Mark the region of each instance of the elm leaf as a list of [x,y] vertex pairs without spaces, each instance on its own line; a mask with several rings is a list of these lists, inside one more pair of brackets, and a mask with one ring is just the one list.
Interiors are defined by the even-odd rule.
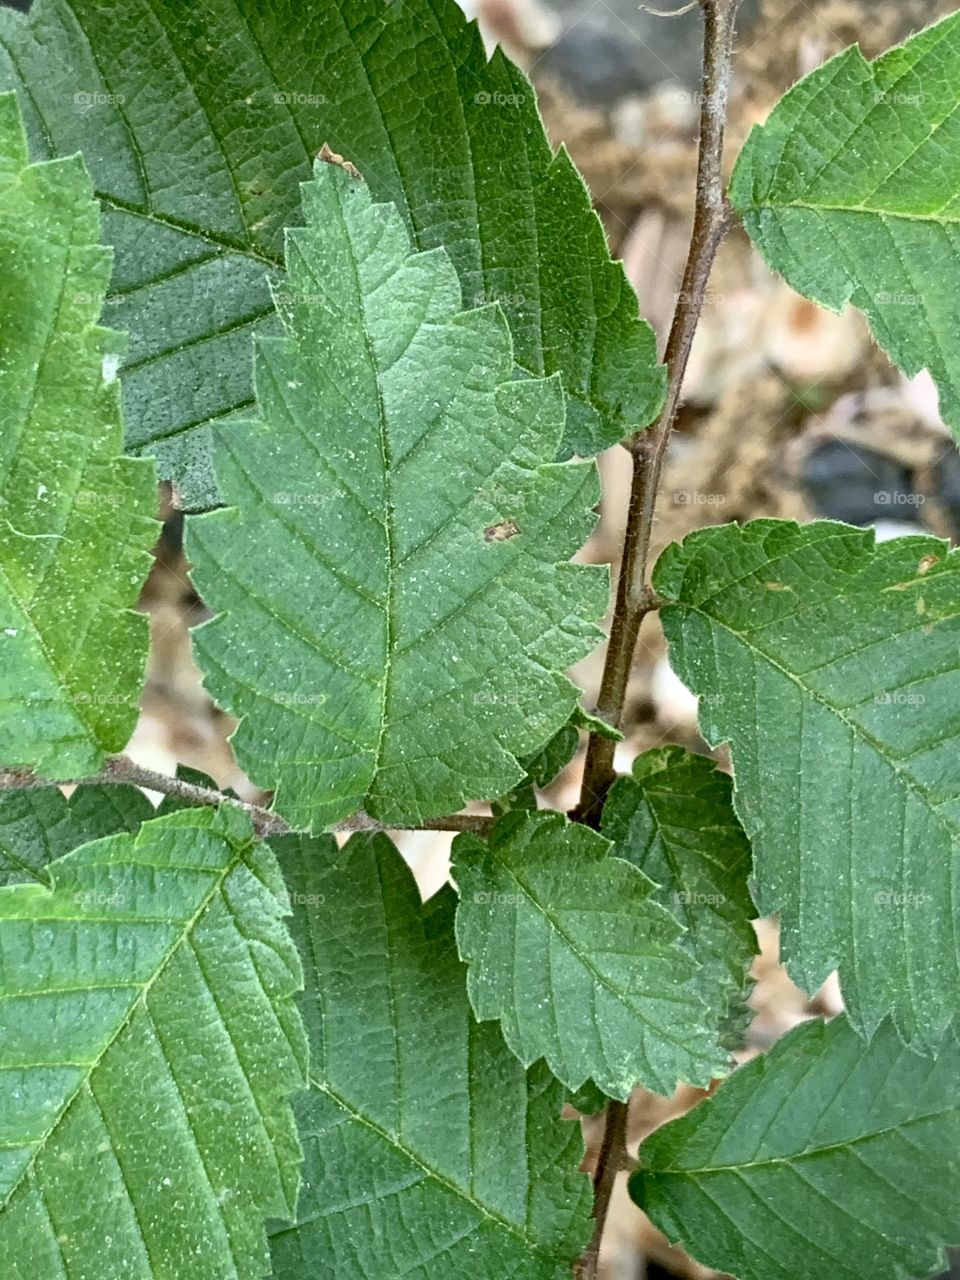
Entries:
[[117,257],[110,299],[110,318],[132,335],[122,374],[129,450],[157,454],[162,475],[175,481],[190,509],[216,504],[211,424],[231,421],[253,406],[250,334],[278,331],[267,281],[283,273],[283,228],[300,223],[300,190],[322,145],[328,142],[362,168],[377,200],[398,203],[419,248],[447,247],[471,307],[479,299],[502,303],[514,339],[517,367],[529,375],[561,373],[570,408],[557,444],[562,456],[594,453],[651,422],[663,400],[664,372],[621,265],[613,261],[587,191],[565,151],[552,152],[528,80],[498,51],[488,63],[480,36],[453,0],[319,0],[295,10],[281,0],[209,0],[188,10],[173,0],[130,0],[119,8],[93,0],[35,0],[27,16],[0,8],[0,88],[17,88],[37,155],[86,155]]
[[686,931],[681,941],[701,966],[698,978],[705,1003],[721,1020],[724,1047],[740,1048],[751,1015],[744,1001],[751,985],[746,973],[758,948],[751,920],[755,914],[748,886],[752,850],[733,809],[731,780],[710,759],[672,746],[642,753],[634,763],[632,775],[615,781],[603,810],[602,833],[613,842],[617,855],[633,863],[659,886],[654,898],[670,911]]
[[638,1168],[630,1177],[630,1193],[671,1241],[682,1240],[687,1250],[706,1265],[745,1280],[897,1280],[938,1275],[947,1265],[943,1246],[960,1240],[960,1167],[955,1156],[960,1138],[960,1048],[952,1032],[936,1059],[923,1058],[905,1048],[887,1021],[869,1044],[862,1041],[841,1016],[828,1025],[814,1021],[798,1026],[764,1055],[743,1066],[706,1101],[654,1133],[640,1147]]
[[960,251],[960,14],[954,13],[869,63],[853,45],[804,78],[785,95],[764,124],[754,128],[739,158],[729,193],[753,241],[770,266],[805,296],[835,311],[850,301],[865,313],[877,341],[909,376],[928,368],[939,389],[941,414],[960,437],[960,297],[955,287],[955,263]]
[[184,810],[83,846],[48,866],[49,884],[25,883],[0,888],[2,1031],[0,1038],[0,1252],[10,1276],[125,1276],[135,1280],[231,1280],[269,1274],[265,1218],[293,1217],[302,1155],[289,1098],[305,1081],[307,1045],[293,999],[302,977],[298,957],[282,920],[290,906],[273,854],[254,841],[246,818],[234,810]]
[[134,727],[147,649],[147,620],[131,611],[150,564],[148,553],[156,534],[153,464],[121,457],[122,434],[116,373],[121,336],[96,325],[109,277],[110,251],[101,245],[99,211],[80,157],[30,164],[15,94],[0,94],[0,410],[4,416],[0,470],[0,766],[33,768],[52,780],[95,774],[108,753],[122,750]]
[[340,850],[331,837],[287,836],[272,841],[295,903],[293,930],[304,960],[306,988],[301,1004],[311,1043],[310,1090],[296,1102],[306,1161],[297,1224],[276,1229],[271,1242],[275,1280],[328,1276],[351,1280],[390,1275],[436,1280],[568,1280],[574,1260],[590,1235],[590,1184],[577,1170],[584,1150],[579,1125],[560,1119],[565,1093],[541,1063],[526,1071],[508,1050],[496,1026],[474,1022],[453,937],[454,896],[449,886],[423,907],[410,872],[386,836],[355,836]]
[[456,930],[460,952],[469,965],[468,991],[478,1019],[500,1019],[505,1040],[526,1065],[543,1057],[554,1074],[575,1094],[589,1078],[608,1096],[626,1099],[637,1082],[669,1095],[680,1080],[704,1086],[727,1067],[697,985],[698,963],[680,944],[683,927],[652,897],[656,886],[631,863],[611,855],[609,842],[587,827],[569,823],[560,815],[546,811],[535,814],[515,812],[500,820],[487,841],[465,833],[454,841],[452,872],[460,893]]
[[444,249],[414,253],[396,208],[372,203],[366,184],[335,163],[318,162],[316,180],[304,188],[307,227],[288,233],[288,280],[276,293],[287,336],[259,339],[255,368],[261,419],[218,430],[217,463],[222,492],[233,507],[191,519],[187,542],[199,589],[219,616],[192,633],[211,695],[242,722],[232,741],[240,763],[258,785],[276,789],[275,808],[295,826],[315,829],[362,810],[386,823],[415,823],[507,792],[526,775],[520,760],[543,747],[566,722],[578,697],[564,670],[595,646],[608,596],[607,568],[567,563],[593,528],[598,485],[595,463],[553,462],[564,416],[559,378],[514,380],[509,331],[498,306],[462,311],[459,283]]
[[960,768],[956,709],[960,693],[960,556],[934,537],[912,536],[875,544],[874,533],[825,520],[800,527],[787,521],[761,520],[700,531],[665,550],[653,574],[672,663],[680,678],[700,697],[700,729],[710,744],[731,743],[736,809],[754,848],[753,895],[760,915],[781,912],[781,954],[793,979],[812,994],[836,967],[853,1025],[869,1035],[888,1012],[911,1045],[934,1052],[960,1003],[960,944],[956,924],[960,887]]

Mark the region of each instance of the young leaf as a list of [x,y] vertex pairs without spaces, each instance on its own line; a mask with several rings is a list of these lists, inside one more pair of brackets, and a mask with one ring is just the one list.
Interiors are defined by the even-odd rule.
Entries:
[[232,739],[241,765],[258,784],[277,789],[276,808],[296,826],[322,826],[362,809],[387,823],[415,822],[459,808],[466,799],[502,796],[525,774],[517,759],[542,747],[565,722],[578,696],[563,670],[595,645],[608,591],[607,569],[566,563],[592,529],[598,482],[594,464],[553,464],[564,409],[558,380],[514,380],[509,333],[498,307],[462,312],[458,280],[443,249],[414,254],[395,207],[372,204],[366,186],[337,165],[318,162],[316,181],[304,188],[307,227],[289,234],[287,283],[277,296],[288,334],[257,343],[256,378],[262,420],[219,431],[218,472],[224,495],[236,507],[192,520],[188,542],[199,588],[221,616],[194,632],[197,654],[213,697],[243,721]]
[[109,275],[110,253],[100,245],[99,213],[80,157],[30,166],[15,94],[0,94],[0,409],[3,419],[0,476],[0,765],[33,767],[52,779],[96,773],[106,753],[123,748],[135,722],[147,644],[146,621],[132,612],[157,527],[150,517],[156,502],[152,463],[121,458],[122,436],[115,373],[120,336],[95,326]]
[[560,1119],[565,1094],[541,1064],[526,1072],[510,1053],[496,1027],[473,1021],[453,937],[454,896],[448,887],[423,908],[411,875],[386,836],[356,836],[340,851],[331,837],[316,840],[290,836],[273,841],[295,904],[294,929],[308,975],[302,1005],[311,1043],[311,1089],[297,1104],[306,1159],[297,1226],[277,1229],[271,1240],[275,1280],[297,1280],[334,1275],[340,1280],[400,1275],[416,1280],[502,1280],[568,1280],[572,1263],[589,1235],[590,1182],[577,1172],[583,1149],[579,1126]]
[[0,886],[28,881],[50,884],[47,865],[85,843],[122,831],[133,833],[154,814],[153,806],[143,792],[134,786],[86,785],[77,788],[68,800],[57,787],[44,787],[0,793]]
[[672,1241],[680,1240],[700,1262],[743,1280],[887,1280],[938,1275],[946,1265],[942,1245],[960,1240],[960,1177],[956,1155],[960,1134],[960,1050],[952,1033],[937,1059],[922,1058],[905,1048],[888,1022],[865,1044],[842,1017],[829,1024],[803,1023],[768,1052],[737,1071],[709,1100],[654,1133],[640,1148],[639,1167],[630,1179],[630,1194]]
[[453,875],[461,892],[456,924],[459,949],[469,966],[468,991],[478,1019],[500,1019],[506,1042],[525,1065],[543,1056],[553,1073],[574,1093],[589,1079],[610,1096],[626,1099],[637,1082],[669,1095],[680,1080],[704,1086],[727,1065],[709,1028],[710,1017],[697,988],[697,964],[679,942],[681,928],[652,897],[655,885],[629,863],[611,856],[609,843],[587,827],[568,823],[561,815],[545,812],[536,815],[513,813],[499,822],[488,840],[459,835],[453,845]]
[[731,742],[736,804],[754,851],[753,893],[760,915],[781,911],[781,951],[793,979],[812,993],[837,966],[853,1023],[869,1034],[889,1010],[910,1044],[935,1048],[960,1003],[960,947],[955,921],[960,894],[958,848],[960,784],[956,708],[960,692],[960,558],[934,537],[907,537],[875,546],[873,532],[825,521],[801,527],[790,522],[762,520],[701,531],[666,549],[653,578],[665,605],[661,613],[675,671],[700,698],[701,731],[712,745]]
[[210,424],[251,406],[250,334],[275,326],[267,279],[282,269],[282,228],[299,223],[300,190],[320,146],[328,141],[361,166],[378,200],[399,202],[421,248],[448,247],[468,298],[502,301],[514,336],[518,362],[530,374],[561,372],[570,400],[564,448],[593,453],[653,419],[662,398],[663,380],[649,327],[638,319],[636,300],[619,263],[613,263],[584,185],[564,152],[554,156],[545,137],[529,82],[498,53],[488,66],[479,36],[453,1],[317,0],[301,23],[280,0],[210,0],[189,10],[165,0],[129,0],[120,11],[94,0],[35,0],[28,16],[0,9],[0,87],[19,89],[37,154],[85,153],[106,211],[107,240],[118,248],[110,315],[132,335],[123,377],[129,448],[158,453],[163,475],[176,480],[190,505],[212,505],[217,495],[210,462]]
[[743,1031],[750,1015],[744,1001],[751,985],[746,973],[758,948],[751,920],[755,914],[748,886],[751,849],[733,809],[731,780],[708,758],[671,746],[641,754],[634,763],[632,777],[619,779],[612,788],[603,813],[602,832],[613,843],[618,856],[633,863],[660,887],[654,896],[687,931],[680,941],[702,967],[697,977],[706,1006],[721,1017],[722,1045],[733,1050],[743,1044]]
[[137,836],[123,833],[87,845],[47,867],[53,885],[21,884],[0,889],[1,1010],[0,1045],[0,1250],[6,1271],[15,1276],[176,1276],[181,1280],[262,1275],[269,1269],[264,1217],[293,1216],[301,1155],[288,1096],[304,1082],[306,1045],[292,996],[301,980],[298,958],[281,920],[288,903],[272,853],[252,841],[245,817],[226,809],[185,811],[144,824]]
[[954,284],[960,245],[960,14],[953,14],[870,63],[856,45],[837,55],[790,90],[763,125],[755,128],[741,154],[731,183],[730,198],[762,256],[799,292],[836,311],[849,301],[865,312],[877,341],[908,375],[927,367],[939,387],[942,416],[960,436],[960,298]]

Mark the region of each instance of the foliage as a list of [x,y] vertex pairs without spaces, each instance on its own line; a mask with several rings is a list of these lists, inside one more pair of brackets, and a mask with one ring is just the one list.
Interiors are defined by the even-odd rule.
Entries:
[[559,1118],[564,1093],[542,1063],[524,1071],[493,1024],[478,1024],[472,1017],[453,934],[454,896],[449,887],[423,908],[411,874],[386,836],[354,836],[341,851],[332,839],[288,836],[274,842],[295,906],[294,935],[306,960],[307,984],[301,1004],[311,1043],[310,1090],[297,1109],[307,1160],[297,1225],[276,1230],[272,1238],[274,1274],[281,1280],[328,1274],[355,1280],[379,1274],[387,1255],[395,1275],[424,1276],[461,1274],[464,1256],[475,1280],[497,1280],[507,1275],[525,1280],[561,1280],[588,1235],[588,1181],[576,1171],[583,1149],[577,1125]]
[[569,401],[563,453],[592,454],[652,420],[664,390],[653,339],[618,263],[612,261],[582,180],[563,151],[554,156],[542,130],[530,82],[499,53],[488,64],[479,36],[453,0],[356,0],[310,4],[308,21],[296,21],[284,0],[206,0],[186,11],[177,0],[129,0],[120,11],[93,0],[35,0],[28,16],[0,9],[0,88],[18,88],[37,156],[85,154],[105,213],[106,240],[116,248],[110,319],[131,333],[123,379],[129,448],[157,454],[162,476],[175,480],[190,506],[210,505],[217,497],[211,458],[211,424],[245,413],[252,405],[250,333],[278,331],[268,283],[282,273],[284,229],[301,223],[300,190],[323,143],[331,143],[359,166],[378,200],[396,202],[416,235],[417,249],[447,246],[459,272],[467,305],[502,302],[522,370],[533,375],[561,373]]
[[872,533],[825,521],[806,526],[762,520],[701,531],[665,552],[654,577],[666,605],[661,615],[678,673],[701,698],[701,726],[708,741],[732,743],[738,808],[753,845],[755,899],[760,913],[782,912],[782,952],[792,975],[807,991],[814,992],[837,966],[853,1022],[868,1035],[891,1010],[906,1039],[921,1048],[936,1049],[960,999],[960,955],[954,929],[958,868],[956,822],[951,810],[960,789],[954,744],[955,702],[960,686],[960,559],[935,538],[907,537],[875,546]]
[[[304,193],[307,227],[289,234],[287,283],[276,296],[288,337],[259,340],[255,372],[261,420],[220,430],[215,453],[222,492],[234,506],[193,521],[189,546],[199,588],[221,616],[196,632],[196,649],[212,694],[243,721],[233,743],[240,762],[260,785],[277,788],[276,806],[294,825],[319,827],[363,810],[387,823],[417,822],[508,791],[525,773],[518,759],[544,746],[573,712],[578,692],[563,670],[595,645],[609,590],[605,570],[565,563],[588,536],[599,491],[594,464],[553,463],[564,414],[559,380],[514,380],[509,331],[497,306],[462,312],[457,277],[443,249],[414,254],[395,207],[372,204],[365,185],[339,165],[321,162]],[[253,535],[261,541],[271,569],[247,554]]]
[[[930,1275],[960,1236],[956,1014],[959,998],[958,554],[933,537],[887,541],[845,525],[764,520],[703,530],[668,548],[647,582],[657,463],[676,413],[698,295],[681,297],[667,399],[651,336],[567,156],[548,147],[527,80],[499,52],[490,58],[452,0],[323,0],[302,9],[272,0],[133,0],[121,9],[84,0],[37,0],[28,16],[0,13],[0,117],[0,514],[0,1255],[13,1278],[165,1280],[359,1279],[590,1280],[633,1087],[713,1086],[743,1038],[755,915],[779,911],[788,971],[811,992],[837,967],[850,1016],[802,1027],[644,1143],[629,1188],[657,1224],[707,1263],[750,1280],[899,1280]],[[931,369],[950,423],[960,428],[955,288],[960,20],[954,15],[871,64],[849,49],[795,87],[745,145],[729,194],[760,250],[801,291],[832,306],[855,301],[903,370]],[[233,745],[273,812],[184,777],[155,813],[119,753],[133,726],[147,634],[132,609],[155,535],[151,462],[121,455],[120,368],[129,453],[155,452],[189,506],[226,504],[188,521],[187,545],[214,618],[193,634],[208,689],[239,722]],[[674,669],[697,695],[706,743],[731,746],[732,774],[673,745],[645,752],[618,781],[595,762],[613,756],[637,611],[660,608]],[[599,718],[584,709],[566,670],[597,644],[608,597],[607,571],[578,562],[600,495],[592,453],[625,437],[639,465]],[[706,278],[724,216],[717,126],[727,73],[718,24],[735,0],[707,0],[703,161],[690,279]],[[456,828],[450,884],[426,904],[382,824]],[[584,731],[591,746],[581,804],[569,816],[538,808]],[[565,1102],[606,1115],[592,1203],[578,1124],[562,1115]],[[97,325],[110,269],[109,313],[131,340]],[[341,848],[330,829],[360,828]]]
[[96,325],[109,274],[110,252],[100,245],[99,211],[79,157],[30,166],[14,94],[1,94],[0,107],[0,377],[4,430],[0,461],[0,653],[0,760],[7,765],[37,766],[51,779],[94,773],[108,752],[122,749],[133,728],[146,651],[146,623],[131,612],[156,533],[152,463],[118,457],[122,442],[116,378],[119,336]]
[[960,75],[960,14],[954,14],[869,64],[856,45],[838,55],[793,88],[744,147],[731,186],[731,199],[763,257],[801,293],[836,311],[849,301],[864,311],[878,341],[907,374],[928,368],[939,387],[942,416],[960,436],[960,371],[956,342],[960,312],[950,264],[960,252],[960,116],[957,112],[957,86]]
[[50,884],[26,883],[0,889],[2,988],[3,1157],[0,1166],[0,1239],[6,1267],[15,1275],[95,1274],[202,1278],[262,1273],[267,1259],[262,1217],[294,1214],[301,1152],[287,1096],[303,1082],[306,1043],[289,999],[301,980],[299,960],[281,922],[287,897],[269,849],[252,841],[245,817],[224,809],[174,814],[84,846],[47,866]]
[[932,1276],[946,1266],[941,1241],[958,1238],[960,1223],[956,1198],[956,1146],[960,1131],[960,1049],[951,1035],[934,1061],[908,1051],[887,1022],[865,1043],[841,1017],[828,1026],[815,1022],[799,1026],[768,1053],[745,1066],[708,1101],[651,1136],[640,1148],[640,1167],[631,1177],[631,1193],[672,1240],[681,1236],[693,1253],[707,1264],[747,1280],[773,1276],[802,1280],[820,1270],[841,1280],[899,1280],[903,1275]]

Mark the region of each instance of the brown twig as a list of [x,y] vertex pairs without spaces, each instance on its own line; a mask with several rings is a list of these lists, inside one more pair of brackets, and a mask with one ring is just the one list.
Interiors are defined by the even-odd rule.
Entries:
[[[654,512],[667,444],[678,413],[684,376],[716,251],[728,225],[729,211],[724,195],[721,165],[735,15],[739,0],[699,0],[704,11],[704,47],[703,80],[695,214],[688,255],[665,353],[668,377],[664,407],[655,426],[635,434],[627,443],[633,461],[633,476],[613,620],[596,714],[619,728],[640,625],[657,602],[647,577]],[[597,818],[613,777],[614,742],[594,735],[589,741],[578,818],[589,823]]]
[[596,1280],[601,1240],[617,1173],[627,1165],[626,1139],[627,1133],[628,1103],[612,1100],[607,1104],[602,1142],[593,1179],[594,1194],[593,1209],[595,1228],[589,1244],[577,1263],[574,1270],[575,1280]]
[[[216,790],[141,767],[127,757],[121,755],[110,757],[99,775],[55,784],[30,771],[23,770],[0,772],[0,790],[19,790],[53,785],[132,784],[198,805],[215,806],[224,805],[239,809],[247,814],[257,835],[263,837],[289,833],[294,830],[279,814],[263,807]],[[493,818],[482,815],[464,814],[432,819],[421,826],[389,827],[361,814],[331,827],[334,832],[381,832],[389,830],[428,830],[485,833],[492,827]]]
[[[633,476],[613,620],[597,708],[599,718],[620,727],[627,687],[640,627],[645,616],[659,604],[647,577],[656,500],[667,447],[680,405],[683,380],[713,261],[728,224],[729,210],[725,199],[721,166],[736,12],[740,0],[699,0],[704,13],[704,50],[695,215],[685,269],[665,352],[668,375],[664,407],[655,426],[632,437],[627,444],[632,457]],[[602,1235],[617,1173],[628,1164],[626,1145],[628,1103],[611,1100],[606,1109],[603,1136],[594,1179],[594,1233],[574,1269],[576,1280],[596,1280]],[[597,827],[607,793],[614,779],[614,742],[593,734],[589,742],[577,815],[580,820]]]

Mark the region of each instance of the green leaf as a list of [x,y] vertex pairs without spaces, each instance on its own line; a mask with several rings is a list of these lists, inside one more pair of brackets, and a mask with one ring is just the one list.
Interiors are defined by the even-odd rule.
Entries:
[[253,843],[246,819],[235,811],[187,811],[145,823],[136,837],[124,832],[85,846],[47,867],[54,887],[25,883],[0,889],[1,1014],[0,1023],[0,1253],[11,1276],[123,1276],[135,1280],[237,1280],[269,1271],[264,1217],[293,1216],[301,1154],[288,1097],[306,1078],[306,1045],[292,995],[301,983],[300,963],[281,919],[289,907],[275,860],[267,848]]
[[109,275],[110,252],[100,245],[99,213],[80,157],[30,166],[15,94],[0,94],[0,410],[3,421],[0,467],[0,765],[35,768],[49,778],[73,778],[96,772],[107,752],[122,750],[134,726],[147,646],[146,620],[130,611],[149,566],[148,553],[158,528],[150,516],[156,505],[152,463],[118,458],[122,437],[115,372],[120,335],[95,326]]
[[710,1099],[653,1134],[640,1148],[638,1170],[630,1177],[630,1194],[672,1241],[680,1240],[702,1263],[745,1280],[889,1280],[937,1275],[947,1266],[942,1245],[960,1240],[960,1050],[952,1034],[934,1061],[907,1051],[888,1022],[865,1044],[841,1017],[831,1023],[809,1022],[799,1026],[770,1050],[737,1071]]
[[624,740],[624,734],[618,729],[597,716],[586,712],[579,704],[574,710],[571,721],[574,726],[588,733],[610,741],[619,742]]
[[705,1005],[720,1015],[724,1047],[734,1049],[743,1044],[743,1032],[751,1015],[744,1002],[751,985],[746,973],[758,948],[751,921],[755,913],[748,886],[752,852],[732,806],[732,781],[708,758],[670,746],[641,754],[634,763],[632,778],[620,778],[613,786],[603,812],[602,832],[612,841],[619,856],[633,863],[660,887],[654,896],[687,931],[681,942],[702,967],[698,978]]
[[50,884],[47,864],[90,841],[122,831],[135,833],[142,822],[154,816],[154,809],[147,797],[136,786],[112,785],[82,785],[67,799],[57,787],[44,787],[0,793],[0,886],[28,881]]
[[297,1106],[306,1159],[297,1226],[278,1229],[272,1240],[275,1280],[335,1276],[340,1280],[401,1276],[415,1280],[568,1280],[572,1263],[589,1237],[590,1181],[576,1171],[584,1150],[579,1125],[559,1119],[565,1094],[541,1064],[526,1072],[507,1049],[495,1025],[477,1025],[471,1014],[453,936],[454,894],[447,887],[423,909],[409,869],[385,836],[356,836],[340,851],[331,838],[284,837],[273,841],[294,902],[294,930],[308,974],[302,1006],[311,1041],[311,1089]]
[[335,164],[318,163],[316,181],[304,188],[308,227],[289,233],[289,282],[277,294],[287,336],[258,342],[256,380],[263,419],[219,434],[218,472],[225,496],[236,507],[191,520],[187,541],[200,591],[222,615],[192,633],[208,689],[221,705],[243,720],[232,741],[243,769],[261,786],[277,789],[276,807],[294,826],[323,826],[362,809],[386,823],[415,823],[506,792],[525,775],[517,759],[542,747],[567,720],[578,696],[563,670],[595,645],[608,595],[607,569],[566,563],[591,532],[598,485],[594,463],[552,463],[564,413],[559,380],[513,380],[509,332],[498,307],[461,312],[457,278],[443,249],[414,254],[395,207],[372,204],[366,187]]
[[620,264],[612,261],[588,194],[565,152],[553,155],[539,120],[530,84],[499,52],[488,66],[479,36],[452,0],[412,0],[386,5],[377,0],[319,0],[300,23],[282,0],[210,0],[188,12],[171,0],[131,0],[119,11],[94,0],[36,0],[28,16],[0,9],[0,87],[18,88],[38,155],[85,153],[105,208],[107,239],[118,251],[109,313],[132,334],[123,377],[129,447],[158,453],[163,475],[176,479],[191,506],[214,502],[210,423],[250,409],[250,333],[275,331],[267,279],[282,270],[282,229],[300,222],[300,190],[320,146],[328,141],[361,166],[378,200],[398,202],[422,249],[444,244],[452,254],[468,299],[500,300],[506,310],[521,367],[532,374],[561,372],[571,400],[563,448],[592,453],[653,420],[663,396],[663,371]]
[[327,98],[319,113],[325,141],[349,157],[369,180],[377,198],[395,202],[403,212],[420,250],[445,245],[459,273],[467,306],[499,301],[510,325],[518,366],[530,375],[561,373],[567,396],[567,417],[559,455],[592,455],[648,424],[659,411],[665,383],[649,325],[638,319],[637,302],[620,263],[612,261],[588,192],[565,150],[553,154],[540,121],[532,85],[498,48],[488,63],[480,35],[453,0],[409,0],[384,6],[381,0],[353,0],[348,4],[321,4],[318,39]]
[[709,1029],[710,1015],[698,992],[698,965],[680,943],[681,927],[652,897],[655,885],[630,863],[610,855],[610,844],[596,833],[549,811],[534,815],[517,812],[501,820],[486,841],[466,833],[454,840],[452,872],[460,893],[456,931],[461,954],[469,965],[468,989],[473,1007],[480,1020],[499,1018],[507,1044],[525,1065],[544,1057],[552,1072],[574,1093],[590,1078],[607,1095],[626,1099],[637,1082],[669,1095],[680,1080],[703,1086],[726,1069],[726,1061]]
[[492,811],[496,817],[513,809],[521,809],[533,811],[538,810],[537,788],[547,788],[574,757],[579,745],[579,735],[572,722],[568,722],[541,750],[521,761],[526,774],[512,791],[492,802]]
[[760,915],[781,911],[781,952],[793,979],[812,993],[836,966],[853,1023],[869,1034],[889,1011],[910,1044],[935,1048],[960,1004],[960,942],[958,938],[960,795],[956,708],[960,694],[960,558],[934,537],[907,537],[875,545],[873,532],[825,521],[801,527],[789,522],[760,520],[701,531],[666,550],[653,574],[672,662],[680,678],[700,697],[700,728],[710,744],[731,743],[737,810],[754,848],[753,894]]
[[856,45],[836,56],[790,90],[763,125],[755,128],[741,154],[731,184],[730,197],[764,259],[799,292],[836,311],[849,301],[865,312],[877,340],[898,366],[911,375],[927,367],[938,385],[942,416],[960,436],[960,298],[955,287],[960,247],[960,16],[953,14],[870,63]]

